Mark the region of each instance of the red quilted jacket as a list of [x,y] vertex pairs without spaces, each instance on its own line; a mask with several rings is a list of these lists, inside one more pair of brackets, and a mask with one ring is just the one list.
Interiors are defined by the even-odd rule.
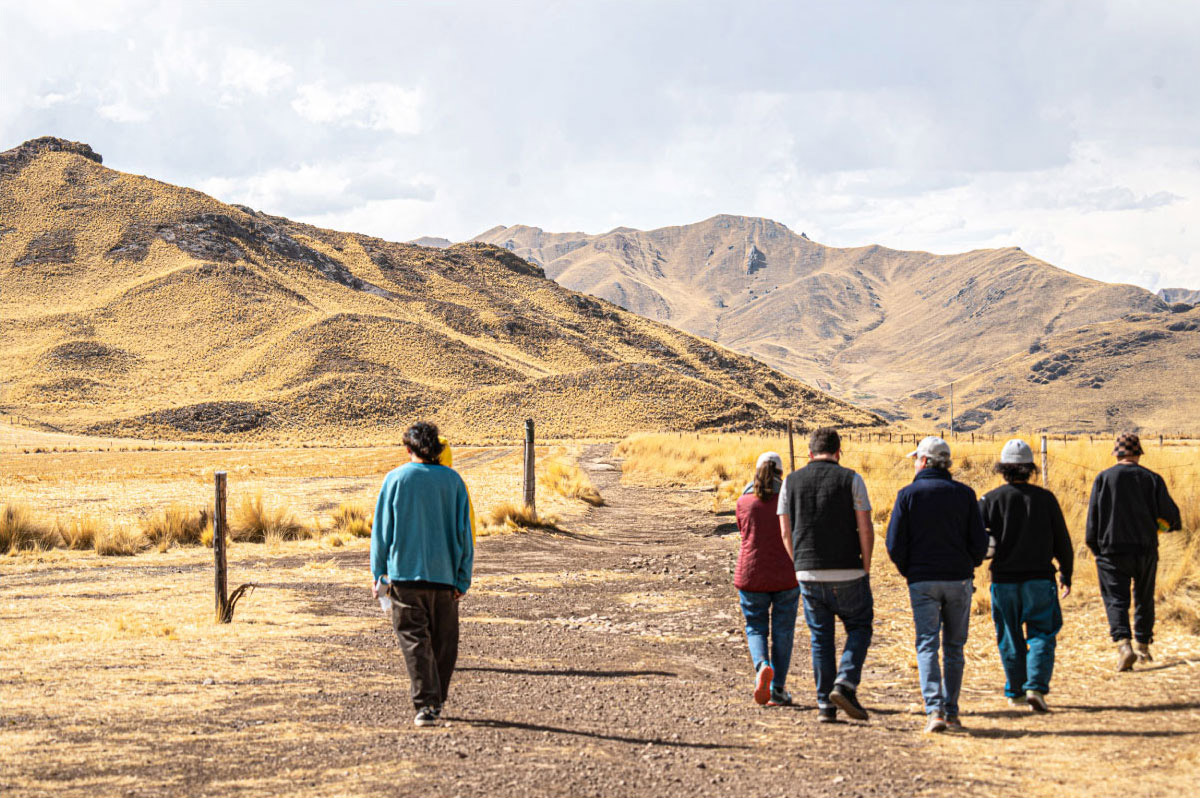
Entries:
[[740,590],[751,592],[775,592],[798,587],[792,560],[788,556],[781,537],[779,519],[777,515],[777,495],[769,495],[766,501],[760,499],[751,492],[739,497],[736,508],[736,516],[741,538],[741,546],[734,576],[734,584]]

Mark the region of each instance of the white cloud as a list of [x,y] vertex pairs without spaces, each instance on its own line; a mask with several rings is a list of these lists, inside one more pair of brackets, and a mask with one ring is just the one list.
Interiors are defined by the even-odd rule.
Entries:
[[120,123],[126,124],[144,122],[150,118],[150,114],[146,110],[137,107],[124,100],[114,102],[96,107],[96,112],[103,118]]
[[294,71],[290,65],[271,56],[248,48],[234,47],[227,51],[222,63],[220,75],[220,85],[237,94],[251,94],[262,96],[286,81]]
[[226,202],[243,204],[269,213],[305,219],[316,216],[343,213],[376,201],[402,199],[428,202],[434,198],[434,188],[423,178],[404,175],[396,163],[387,161],[346,161],[308,164],[289,169],[273,169],[250,175],[209,179],[201,182],[198,188]]
[[407,134],[418,134],[421,129],[420,107],[421,103],[421,91],[383,82],[373,82],[334,87],[321,82],[300,86],[291,107],[304,118],[322,124],[336,124],[373,130]]

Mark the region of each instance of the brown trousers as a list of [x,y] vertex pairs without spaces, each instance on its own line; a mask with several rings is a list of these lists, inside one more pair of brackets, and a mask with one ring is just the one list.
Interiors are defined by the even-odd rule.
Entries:
[[457,658],[459,637],[458,602],[454,599],[454,590],[419,587],[405,587],[403,582],[393,582],[389,590],[392,601],[392,621],[406,664],[410,680],[410,690],[414,707],[440,707],[445,703]]

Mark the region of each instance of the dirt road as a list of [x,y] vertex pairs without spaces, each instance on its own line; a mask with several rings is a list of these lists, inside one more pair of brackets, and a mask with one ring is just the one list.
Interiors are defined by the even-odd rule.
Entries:
[[[481,539],[474,586],[462,605],[463,649],[443,727],[414,729],[405,673],[391,630],[368,593],[363,548],[322,553],[323,564],[293,554],[239,559],[235,572],[255,572],[263,587],[245,602],[233,627],[196,626],[194,643],[151,642],[113,630],[124,649],[106,660],[104,643],[87,655],[63,653],[47,672],[27,663],[5,663],[0,698],[0,740],[9,743],[0,789],[4,795],[72,795],[555,796],[871,796],[937,794],[1070,796],[1108,787],[1125,795],[1176,794],[1194,779],[1200,731],[1200,690],[1195,663],[1165,647],[1157,671],[1109,676],[1064,658],[1056,713],[1043,719],[1005,707],[984,653],[970,658],[963,707],[970,735],[923,737],[903,584],[894,576],[874,580],[880,619],[860,694],[873,715],[869,723],[816,724],[805,631],[798,628],[790,685],[796,708],[761,708],[750,702],[750,667],[731,578],[735,547],[690,494],[625,487],[599,446],[582,458],[607,502],[563,535],[524,534]],[[76,612],[118,601],[121,569],[160,583],[188,583],[203,602],[206,561],[190,553],[176,564],[115,566],[69,603]],[[64,578],[52,570],[7,579],[6,621],[37,584]],[[976,617],[972,633],[987,642],[987,622]]]

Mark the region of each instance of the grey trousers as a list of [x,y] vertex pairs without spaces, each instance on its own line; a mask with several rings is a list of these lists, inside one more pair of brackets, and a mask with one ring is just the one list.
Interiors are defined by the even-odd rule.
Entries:
[[410,691],[414,707],[441,707],[446,700],[457,657],[459,636],[458,602],[454,599],[454,590],[419,587],[405,587],[403,582],[393,582],[389,589],[392,600],[392,622],[410,676]]

